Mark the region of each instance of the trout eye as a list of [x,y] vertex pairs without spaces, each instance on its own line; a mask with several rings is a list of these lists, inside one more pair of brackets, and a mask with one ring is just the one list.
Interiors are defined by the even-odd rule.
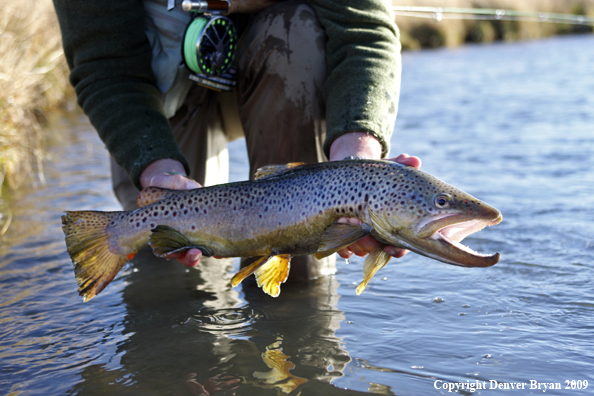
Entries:
[[438,208],[443,209],[449,207],[452,200],[452,197],[448,194],[443,193],[436,195],[434,198],[434,205]]

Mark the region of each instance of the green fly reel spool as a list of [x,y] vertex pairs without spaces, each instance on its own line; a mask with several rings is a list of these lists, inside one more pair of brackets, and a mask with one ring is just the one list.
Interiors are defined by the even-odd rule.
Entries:
[[237,47],[237,30],[232,21],[223,16],[197,16],[187,27],[184,38],[182,52],[183,58],[188,68],[199,75],[203,75],[207,77],[220,77],[224,75],[232,65]]

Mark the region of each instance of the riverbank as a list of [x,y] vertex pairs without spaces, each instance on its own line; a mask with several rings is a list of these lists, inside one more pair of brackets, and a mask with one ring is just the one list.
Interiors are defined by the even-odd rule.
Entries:
[[[42,128],[49,114],[55,114],[58,109],[74,105],[73,91],[68,82],[68,72],[61,44],[60,33],[51,0],[38,0],[33,13],[21,4],[5,0],[0,0],[0,101],[0,189],[15,189],[26,183],[43,183],[43,162],[45,158],[44,144],[48,131]],[[520,21],[437,20],[398,15],[396,21],[401,31],[403,48],[407,50],[425,48],[462,45],[466,42],[489,42],[497,40],[521,40],[582,31],[592,32],[592,26],[584,26]],[[391,2],[396,6],[419,6],[500,8],[518,10],[578,14],[594,16],[594,3],[586,0],[409,0]]]
[[51,0],[41,0],[35,3],[34,12],[28,7],[21,3],[8,0],[0,0],[0,90],[0,188],[15,189],[25,183],[43,183],[43,161],[45,157],[44,143],[46,136],[42,126],[47,117],[73,99],[73,92],[68,83],[68,71],[63,55],[60,33]]
[[[415,50],[423,48],[432,48],[444,46],[453,47],[470,42],[481,42],[531,40],[555,35],[581,33],[590,33],[594,31],[592,26],[517,20],[437,19],[435,14],[427,13],[425,18],[411,17],[412,13],[403,13],[394,17],[401,33],[401,42],[404,50]],[[573,14],[594,17],[594,2],[587,0],[392,0],[393,6],[410,6],[499,9],[531,12]]]

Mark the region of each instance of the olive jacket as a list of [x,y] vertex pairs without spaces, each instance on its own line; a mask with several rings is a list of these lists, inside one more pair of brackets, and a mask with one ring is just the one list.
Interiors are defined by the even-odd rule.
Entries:
[[[75,89],[79,103],[117,163],[124,168],[136,186],[140,188],[139,177],[145,167],[158,159],[171,158],[180,161],[188,169],[187,163],[175,141],[161,103],[161,94],[151,67],[152,50],[145,32],[145,15],[142,0],[103,0],[99,1],[53,0],[61,28],[66,59],[71,70],[70,81]],[[327,137],[324,147],[327,156],[332,141],[346,132],[366,131],[382,141],[384,157],[389,151],[389,142],[397,112],[401,69],[399,34],[390,8],[391,2],[384,0],[309,0],[327,36],[326,61],[328,72],[325,87]]]

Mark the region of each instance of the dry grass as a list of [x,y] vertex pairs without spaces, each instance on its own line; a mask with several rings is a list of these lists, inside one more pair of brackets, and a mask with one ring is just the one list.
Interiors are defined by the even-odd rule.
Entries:
[[[439,22],[431,19],[417,18],[405,16],[397,16],[396,21],[401,31],[403,49],[414,49],[443,46],[456,46],[468,42],[488,42],[498,40],[510,41],[540,38],[556,34],[560,34],[587,31],[592,32],[592,26],[584,26],[523,21],[489,21],[467,20],[443,20]],[[521,11],[566,13],[594,16],[594,2],[590,0],[393,0],[392,4],[396,6],[417,6],[440,7],[475,8],[507,9]]]
[[[52,5],[51,0],[41,0],[35,3],[34,13],[21,3],[8,0],[0,0],[0,193],[3,186],[13,190],[28,180],[43,183],[44,133],[42,126],[44,120],[72,98],[73,92],[67,81],[68,72],[63,56],[60,33]],[[454,46],[469,41],[482,41],[528,39],[571,31],[572,26],[545,23],[506,21],[446,20],[439,22],[426,19],[398,16],[396,20],[401,30],[403,46],[410,49],[445,45]],[[394,0],[393,5],[502,8],[519,10],[584,14],[594,16],[594,1],[585,0]]]
[[34,11],[19,2],[7,0],[0,0],[0,79],[0,187],[16,188],[27,180],[43,183],[42,162],[44,158],[44,132],[41,125],[47,114],[59,108],[72,93],[67,80],[67,68],[63,55],[60,33],[51,0],[41,0],[35,3]]

